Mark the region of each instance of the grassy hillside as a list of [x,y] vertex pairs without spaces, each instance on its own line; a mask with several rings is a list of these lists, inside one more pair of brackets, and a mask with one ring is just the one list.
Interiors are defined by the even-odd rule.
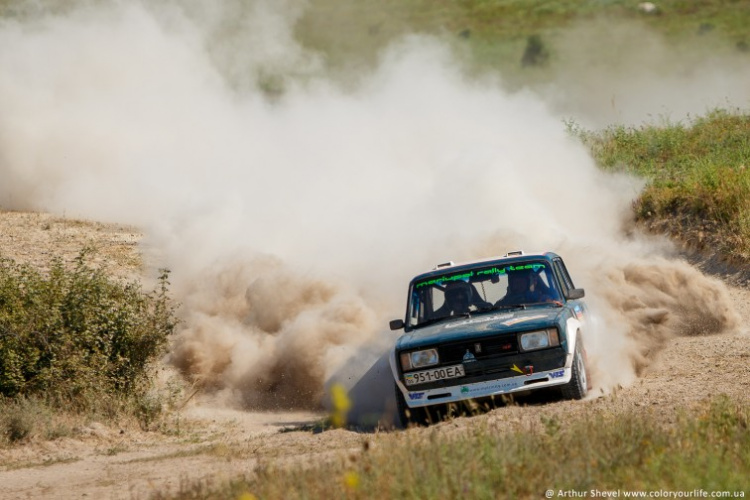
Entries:
[[631,172],[649,180],[648,185],[634,206],[637,219],[654,230],[667,232],[677,239],[701,251],[708,253],[718,253],[737,266],[746,267],[750,264],[750,115],[717,110],[689,123],[668,123],[631,128],[620,126],[597,132],[577,131],[603,169]]
[[[395,39],[406,34],[430,34],[454,40],[459,48],[469,54],[475,67],[502,71],[506,78],[519,72],[525,52],[540,50],[542,57],[535,62],[556,64],[556,45],[562,32],[599,20],[605,20],[645,26],[674,44],[687,44],[699,50],[750,53],[750,7],[745,0],[664,0],[655,2],[656,10],[648,12],[638,6],[642,3],[636,0],[358,0],[310,0],[303,3],[307,7],[295,24],[295,35],[301,44],[324,55],[329,68],[359,68],[373,62],[378,52]],[[115,3],[110,0],[39,0],[31,3],[21,0],[0,0],[0,17],[11,18],[39,17],[42,12],[62,13],[77,6]],[[226,30],[243,29],[238,16],[226,20]],[[231,10],[254,9],[255,1],[232,4]],[[295,7],[304,2],[286,2]],[[517,75],[522,80],[531,75]],[[161,0],[166,4],[179,2]],[[533,77],[540,78],[539,71]]]
[[[642,11],[637,0],[464,0],[455,1],[393,0],[360,0],[356,2],[341,0],[311,0],[312,6],[297,25],[297,36],[306,45],[327,55],[330,65],[355,65],[372,60],[378,51],[395,38],[407,33],[420,33],[442,36],[468,51],[477,67],[503,71],[504,78],[545,78],[537,72],[533,75],[518,74],[523,68],[523,62],[556,64],[556,45],[562,32],[597,20],[606,20],[646,26],[675,44],[690,44],[708,51],[734,51],[747,52],[750,48],[750,6],[742,0],[703,0],[699,1],[667,0],[656,2],[657,10],[653,12]],[[529,59],[529,52],[538,53],[538,57]]]

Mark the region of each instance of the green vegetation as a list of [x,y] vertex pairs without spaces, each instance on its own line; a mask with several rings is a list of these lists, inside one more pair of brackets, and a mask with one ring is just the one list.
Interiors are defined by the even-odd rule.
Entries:
[[69,269],[61,260],[55,260],[46,274],[8,259],[0,260],[0,413],[0,441],[18,442],[33,434],[42,421],[47,438],[66,432],[50,423],[49,411],[56,410],[91,414],[111,418],[123,413],[137,416],[147,426],[160,410],[160,404],[149,392],[152,386],[152,364],[165,352],[167,341],[175,326],[174,308],[168,296],[168,272],[163,272],[156,290],[145,294],[137,283],[123,283],[109,278],[103,269],[94,269],[87,264],[88,253],[84,250]]
[[634,206],[637,219],[647,224],[666,229],[675,237],[699,247],[709,246],[737,264],[747,266],[750,262],[750,115],[717,110],[686,125],[665,123],[661,126],[649,125],[638,128],[614,127],[601,132],[576,132],[591,149],[598,163],[605,169],[627,171],[648,179],[649,183]]
[[562,422],[554,420],[530,421],[521,432],[508,432],[493,428],[491,423],[452,433],[440,433],[430,429],[398,435],[377,435],[365,441],[362,451],[336,461],[302,465],[257,467],[252,478],[219,485],[212,485],[200,482],[184,484],[176,495],[158,494],[153,498],[209,499],[218,498],[298,498],[499,498],[541,498],[546,490],[656,490],[689,491],[695,489],[745,491],[750,470],[750,409],[723,396],[704,401],[693,412],[676,415],[673,423],[665,423],[662,412],[628,412],[613,414],[590,405],[580,420]]
[[[554,60],[555,46],[564,31],[602,20],[636,26],[642,25],[676,44],[689,45],[697,50],[747,51],[750,43],[750,10],[745,2],[738,0],[704,0],[700,1],[664,0],[656,2],[658,9],[651,14],[640,10],[638,0],[416,0],[360,0],[353,2],[342,0],[311,0],[311,6],[296,25],[296,35],[304,45],[324,54],[330,67],[351,66],[359,68],[375,59],[380,51],[396,38],[412,33],[435,35],[455,42],[458,49],[470,55],[476,67],[501,71],[504,79],[546,78],[544,74],[534,71],[521,72],[525,53],[529,43],[542,43]],[[614,58],[619,47],[597,42],[596,50],[610,50]]]
[[[476,69],[500,70],[505,80],[546,79],[545,73],[522,70],[529,66],[522,61],[530,43],[541,45],[549,54],[551,63],[555,63],[555,48],[563,32],[600,20],[646,27],[674,44],[687,45],[696,50],[750,53],[750,10],[744,0],[659,0],[657,11],[649,13],[639,9],[640,0],[314,0],[310,0],[294,25],[294,35],[302,45],[322,55],[329,70],[363,69],[374,62],[382,50],[395,40],[408,34],[431,35],[454,41],[457,49],[468,55]],[[77,7],[115,3],[111,0],[0,0],[0,18],[38,18],[41,12],[62,14]],[[231,37],[233,30],[240,34],[245,28],[242,14],[256,8],[255,2],[235,2],[226,11],[230,13],[224,21],[225,35]],[[272,72],[259,75],[261,83],[277,91],[280,77]],[[598,47],[616,57],[618,46],[597,43]],[[171,0],[161,0],[163,4],[182,4]],[[292,1],[291,13],[300,5]]]

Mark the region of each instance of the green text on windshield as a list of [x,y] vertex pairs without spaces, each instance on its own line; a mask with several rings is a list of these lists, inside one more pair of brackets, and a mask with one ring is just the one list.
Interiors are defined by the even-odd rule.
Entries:
[[442,286],[443,284],[458,281],[470,281],[475,277],[480,279],[484,277],[490,277],[498,275],[504,275],[512,272],[526,270],[532,270],[537,273],[541,270],[546,269],[546,264],[538,262],[531,263],[523,263],[504,266],[499,267],[495,266],[489,268],[473,270],[450,275],[444,275],[435,278],[431,278],[415,283],[414,289],[418,289],[422,287],[435,285]]

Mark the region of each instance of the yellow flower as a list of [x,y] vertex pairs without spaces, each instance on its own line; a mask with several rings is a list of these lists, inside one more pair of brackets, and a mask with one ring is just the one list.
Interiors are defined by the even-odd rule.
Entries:
[[355,490],[359,487],[360,479],[357,473],[353,471],[350,471],[345,473],[343,478],[345,486],[349,489]]
[[334,384],[331,388],[331,397],[333,408],[333,414],[331,417],[332,424],[336,427],[343,427],[346,422],[346,417],[348,412],[351,407],[351,402],[343,385],[339,384]]

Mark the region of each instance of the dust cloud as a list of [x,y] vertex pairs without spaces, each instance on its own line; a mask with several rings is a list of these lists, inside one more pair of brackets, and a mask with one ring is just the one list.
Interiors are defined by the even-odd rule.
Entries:
[[566,132],[559,109],[537,91],[505,92],[501,79],[470,80],[461,72],[452,52],[436,39],[412,36],[393,43],[382,55],[377,68],[359,87],[346,89],[325,75],[323,58],[296,43],[292,29],[305,3],[256,0],[242,4],[232,2],[165,4],[84,3],[63,12],[10,17],[0,21],[0,203],[3,208],[41,210],[69,216],[140,225],[146,234],[143,248],[151,269],[168,266],[183,319],[169,361],[194,383],[226,404],[255,409],[318,408],[326,385],[339,380],[351,389],[356,404],[368,404],[377,413],[374,387],[393,389],[382,355],[396,334],[384,331],[388,319],[402,315],[408,279],[438,262],[501,254],[515,249],[560,251],[590,300],[592,317],[586,341],[603,389],[635,378],[663,342],[675,335],[719,332],[734,325],[723,286],[674,258],[668,245],[628,233],[630,205],[643,185],[640,180],[600,172],[584,147]]
[[172,354],[174,365],[186,374],[192,375],[197,386],[225,403],[239,402],[246,408],[317,408],[322,398],[328,367],[340,366],[345,359],[353,357],[364,338],[378,327],[375,314],[359,295],[342,287],[317,279],[295,275],[277,259],[265,257],[250,261],[246,259],[226,263],[214,270],[207,270],[205,277],[191,282],[189,288],[183,290],[185,326]]
[[601,128],[614,124],[639,127],[645,122],[659,124],[685,122],[715,109],[746,109],[750,103],[750,88],[746,83],[750,77],[747,52],[738,50],[729,40],[722,40],[718,30],[691,37],[683,37],[679,43],[669,43],[660,35],[639,22],[594,19],[575,23],[554,40],[556,63],[549,68],[551,84],[533,84],[533,88],[558,113],[572,117],[586,128]]
[[[608,387],[628,381],[628,375],[640,375],[654,359],[658,352],[670,338],[677,336],[689,336],[721,333],[736,328],[739,324],[739,317],[732,307],[728,292],[720,281],[706,277],[686,263],[654,256],[648,259],[631,258],[616,265],[609,263],[607,268],[598,268],[598,279],[591,288],[597,295],[593,301],[601,315],[601,323],[595,326],[599,330],[590,343],[598,372],[600,386]],[[618,348],[612,349],[614,343]]]

